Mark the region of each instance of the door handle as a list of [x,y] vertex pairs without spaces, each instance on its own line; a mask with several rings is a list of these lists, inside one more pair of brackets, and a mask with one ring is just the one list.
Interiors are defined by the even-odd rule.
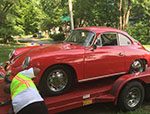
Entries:
[[120,56],[124,56],[124,54],[120,52],[119,55]]

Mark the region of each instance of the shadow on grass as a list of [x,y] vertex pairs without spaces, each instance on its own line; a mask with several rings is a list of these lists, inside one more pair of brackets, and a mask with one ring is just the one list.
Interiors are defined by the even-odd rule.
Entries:
[[87,106],[84,107],[71,110],[60,113],[58,114],[150,114],[150,103],[144,103],[142,107],[134,111],[128,112],[123,112],[118,109],[119,108],[115,106],[111,103],[99,103],[95,104]]

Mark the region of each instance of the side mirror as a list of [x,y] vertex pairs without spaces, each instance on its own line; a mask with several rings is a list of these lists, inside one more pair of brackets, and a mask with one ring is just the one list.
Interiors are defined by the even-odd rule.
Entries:
[[97,47],[97,45],[95,43],[93,46],[94,51]]
[[97,45],[95,43],[94,46],[93,44],[90,50],[90,51],[94,51],[97,47]]

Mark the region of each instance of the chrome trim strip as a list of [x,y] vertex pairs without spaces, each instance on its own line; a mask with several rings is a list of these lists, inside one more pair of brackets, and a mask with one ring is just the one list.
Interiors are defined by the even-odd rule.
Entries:
[[110,77],[115,75],[119,75],[127,73],[125,72],[119,72],[121,73],[116,73],[107,75],[99,76],[91,78],[79,80],[78,82],[85,82],[86,81],[98,79],[106,77]]

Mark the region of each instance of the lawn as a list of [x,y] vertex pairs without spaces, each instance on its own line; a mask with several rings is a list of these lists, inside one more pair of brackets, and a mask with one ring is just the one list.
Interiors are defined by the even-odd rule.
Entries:
[[[0,62],[3,62],[8,60],[8,56],[11,51],[19,47],[23,47],[25,45],[10,44],[12,45],[4,45],[0,44]],[[148,104],[144,105],[143,106],[143,107],[138,109],[135,111],[126,113],[122,112],[113,113],[113,110],[112,113],[108,113],[111,114],[150,114],[150,105]],[[144,47],[149,50],[150,50],[150,45],[145,45]]]
[[145,48],[150,51],[150,45],[144,45]]
[[13,50],[19,47],[21,47],[25,45],[13,44],[9,45],[8,43],[8,45],[4,45],[0,44],[0,63],[3,62],[7,61],[9,57],[9,53]]

